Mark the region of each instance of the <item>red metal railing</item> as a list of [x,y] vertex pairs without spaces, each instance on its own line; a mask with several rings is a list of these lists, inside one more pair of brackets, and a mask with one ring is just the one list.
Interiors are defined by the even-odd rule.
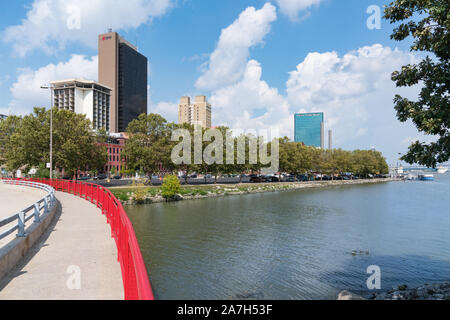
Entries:
[[118,251],[118,259],[121,267],[125,296],[125,300],[154,300],[154,297],[146,269],[133,227],[120,201],[107,189],[101,186],[95,184],[76,181],[64,180],[36,179],[16,179],[21,180],[36,182],[52,186],[55,190],[73,194],[91,202],[101,209],[103,214],[107,217],[107,221],[111,228],[112,236],[115,240]]

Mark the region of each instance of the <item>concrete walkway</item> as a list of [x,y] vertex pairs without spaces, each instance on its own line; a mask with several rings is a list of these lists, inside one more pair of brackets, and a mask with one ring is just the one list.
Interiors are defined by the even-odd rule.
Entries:
[[0,182],[0,220],[8,217],[29,206],[35,202],[43,198],[46,194],[46,192],[42,190],[34,188],[4,184]]
[[[15,214],[29,206],[35,202],[43,198],[46,194],[46,192],[42,190],[30,187],[19,186],[11,185],[4,184],[0,182],[0,220],[7,218]],[[16,234],[12,234],[0,240],[0,248],[16,238]],[[0,227],[0,232],[5,231],[11,227],[11,225],[6,225],[8,226]],[[26,223],[26,229],[33,223],[33,218]]]
[[27,255],[25,259],[4,279],[0,283],[0,300],[29,300],[33,299],[42,300],[110,300],[123,300],[123,286],[120,265],[117,260],[117,250],[114,241],[111,237],[110,228],[100,210],[94,205],[87,201],[65,193],[57,192],[56,197],[61,205],[60,210],[47,231]]

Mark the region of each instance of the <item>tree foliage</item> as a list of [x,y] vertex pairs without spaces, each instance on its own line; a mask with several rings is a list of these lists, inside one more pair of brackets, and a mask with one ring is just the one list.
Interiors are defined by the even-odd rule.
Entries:
[[162,196],[166,199],[171,199],[178,195],[180,191],[180,182],[176,175],[170,175],[165,177],[161,188],[162,194]]
[[[124,150],[126,157],[128,168],[138,171],[143,171],[146,175],[158,174],[163,175],[169,172],[184,172],[185,180],[190,173],[200,173],[204,175],[210,174],[217,180],[220,175],[240,174],[259,171],[266,166],[261,163],[260,154],[261,145],[255,143],[259,138],[249,134],[227,139],[227,134],[233,134],[225,127],[215,128],[221,133],[223,152],[221,163],[206,163],[205,159],[199,163],[195,163],[194,151],[195,147],[194,138],[195,127],[187,124],[178,125],[168,122],[159,115],[152,114],[150,115],[142,115],[136,120],[131,122],[127,130],[129,137]],[[332,175],[347,172],[351,172],[357,175],[364,176],[371,174],[388,174],[388,166],[381,153],[373,150],[357,150],[353,151],[337,150],[324,150],[312,147],[307,147],[300,143],[291,142],[287,137],[279,140],[279,171],[294,174],[320,173]],[[186,129],[191,138],[190,153],[190,161],[176,165],[171,161],[172,149],[181,141],[171,141],[172,134],[175,129]],[[208,147],[215,142],[215,136],[208,141],[202,140],[200,152],[204,155]],[[230,164],[227,158],[227,144],[235,151],[231,157],[234,161]],[[253,142],[256,153],[256,162],[251,161],[250,156],[250,146]],[[238,149],[239,140],[245,142],[244,154],[239,154]],[[203,138],[207,130],[202,128],[201,133]],[[267,150],[271,150],[270,143],[265,143]],[[211,156],[215,157],[215,152],[212,152]]]
[[[54,168],[64,169],[68,173],[72,174],[78,170],[95,169],[103,167],[107,160],[107,150],[99,144],[105,141],[105,131],[95,133],[92,129],[91,123],[85,116],[66,110],[55,109],[53,111],[53,162]],[[43,108],[35,108],[33,113],[22,117],[9,117],[0,124],[2,152],[0,158],[10,172],[23,168],[28,169],[32,167],[40,168],[50,161],[50,111]]]
[[390,38],[402,42],[410,36],[414,38],[411,51],[427,52],[431,54],[417,64],[412,64],[405,66],[399,71],[395,71],[392,75],[392,79],[398,87],[408,87],[423,83],[423,87],[417,101],[412,101],[399,95],[395,96],[394,101],[398,119],[403,122],[411,119],[420,132],[430,135],[437,135],[438,141],[428,144],[417,141],[409,147],[409,152],[401,158],[410,164],[417,163],[435,168],[438,163],[446,162],[450,157],[450,97],[449,93],[450,87],[450,0],[395,0],[385,10],[385,18],[394,24],[399,23]]
[[127,131],[129,138],[125,146],[123,153],[127,161],[128,168],[136,170],[142,170],[149,175],[159,173],[161,169],[171,167],[170,156],[171,144],[171,132],[170,127],[165,119],[161,116],[157,114],[141,114],[138,119],[132,121],[129,125]]

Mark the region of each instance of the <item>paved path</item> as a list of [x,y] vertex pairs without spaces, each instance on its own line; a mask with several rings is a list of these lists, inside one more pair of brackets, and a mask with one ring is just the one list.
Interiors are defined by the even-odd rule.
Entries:
[[[106,300],[113,299],[123,300],[123,287],[120,266],[117,260],[117,250],[114,241],[111,237],[110,228],[100,210],[94,205],[87,201],[66,193],[56,192],[56,198],[61,202],[62,210],[57,215],[47,231],[19,266],[0,282],[0,300],[11,299],[28,300],[32,299],[45,300],[77,300],[81,299],[92,300],[102,299]],[[79,283],[81,289],[76,289]]]
[[[4,184],[0,181],[0,220],[7,218],[28,207],[45,196],[46,192],[42,190],[30,187],[17,186]],[[15,233],[0,240],[0,248],[16,238]],[[8,225],[0,228],[0,232],[6,231],[13,225]],[[33,218],[26,223],[26,229],[33,223]]]
[[4,184],[0,182],[0,220],[8,217],[29,206],[35,202],[41,199],[46,195],[45,191],[39,189],[28,187],[17,186]]

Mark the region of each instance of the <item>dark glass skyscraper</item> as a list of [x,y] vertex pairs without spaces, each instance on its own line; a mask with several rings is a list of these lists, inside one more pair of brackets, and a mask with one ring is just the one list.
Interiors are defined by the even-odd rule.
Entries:
[[114,133],[126,131],[128,125],[132,120],[137,119],[140,114],[147,113],[147,66],[148,62],[146,57],[138,52],[137,48],[114,32],[110,32],[99,36],[99,82],[111,88],[110,129]]
[[294,126],[295,130],[295,142],[301,142],[308,146],[319,147],[324,148],[324,113],[305,113],[303,114],[295,114]]
[[119,43],[119,80],[118,113],[118,132],[125,132],[129,123],[135,119],[137,119],[140,114],[147,113],[147,58],[135,50],[125,43]]

